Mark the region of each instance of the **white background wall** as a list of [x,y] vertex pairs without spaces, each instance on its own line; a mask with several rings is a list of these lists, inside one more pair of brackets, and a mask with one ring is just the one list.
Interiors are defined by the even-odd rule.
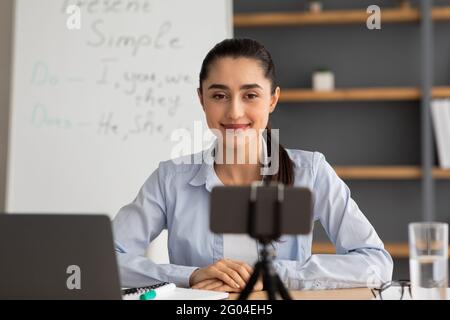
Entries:
[[0,3],[0,212],[4,210],[5,206],[6,182],[6,170],[7,150],[8,130],[9,108],[10,73],[11,59],[12,21],[12,14],[13,0],[1,0]]
[[[150,13],[108,15],[82,11],[82,26],[80,30],[69,30],[66,26],[67,15],[62,7],[63,0],[17,0],[14,13],[13,0],[0,0],[0,213],[4,207],[7,212],[108,213],[112,218],[122,206],[132,201],[143,183],[159,162],[171,158],[171,142],[167,140],[173,130],[179,128],[191,128],[195,121],[203,122],[205,128],[204,116],[197,98],[198,74],[203,57],[215,43],[232,36],[232,11],[231,0],[212,1],[198,0],[191,2],[168,0],[150,1],[152,8]],[[138,83],[138,94],[127,94],[130,84],[124,80],[127,72],[157,73],[164,80],[151,84],[156,97],[163,96],[167,99],[179,93],[181,102],[177,112],[172,114],[162,105],[145,105],[137,102],[149,88],[147,83]],[[154,45],[141,46],[138,52],[106,45],[91,45],[100,42],[99,29],[104,36],[117,37],[122,35],[149,36],[156,40],[156,34],[165,33],[180,39],[180,50],[161,49]],[[136,115],[149,110],[155,111],[154,121],[166,126],[165,134],[142,132],[134,134]],[[167,232],[163,232],[149,249],[149,255],[158,263],[168,263],[166,243]],[[117,136],[100,134],[99,124],[113,111],[121,133]],[[105,69],[104,60],[114,61],[108,65],[108,82],[99,83]],[[165,79],[188,74],[190,81],[173,82]],[[168,24],[172,25],[170,31],[160,31]]]

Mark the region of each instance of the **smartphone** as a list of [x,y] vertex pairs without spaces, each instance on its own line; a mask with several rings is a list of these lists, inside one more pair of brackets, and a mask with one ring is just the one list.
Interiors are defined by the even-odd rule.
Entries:
[[215,233],[231,233],[242,234],[247,233],[254,237],[258,237],[273,238],[274,235],[289,234],[307,234],[311,232],[313,221],[312,209],[313,195],[310,189],[302,187],[285,186],[280,188],[278,185],[261,185],[256,187],[248,186],[217,186],[212,189],[210,201],[210,229]]

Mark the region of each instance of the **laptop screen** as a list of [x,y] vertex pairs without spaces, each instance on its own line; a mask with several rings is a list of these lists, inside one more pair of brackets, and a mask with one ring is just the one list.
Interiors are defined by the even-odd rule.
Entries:
[[0,214],[0,299],[121,299],[120,282],[114,247],[110,218],[104,215],[68,214]]

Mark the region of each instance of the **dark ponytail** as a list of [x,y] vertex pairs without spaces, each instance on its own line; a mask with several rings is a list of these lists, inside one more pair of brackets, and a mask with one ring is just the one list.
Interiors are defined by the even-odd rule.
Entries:
[[[276,83],[275,66],[268,50],[260,43],[251,39],[244,38],[240,39],[226,39],[214,46],[208,53],[203,61],[199,77],[199,89],[202,93],[202,82],[207,78],[210,66],[215,61],[220,58],[227,57],[231,57],[235,58],[242,57],[258,60],[264,72],[265,77],[271,82],[271,94],[274,94],[277,86]],[[268,176],[266,180],[280,182],[286,185],[293,185],[294,181],[294,174],[293,163],[284,147],[279,143],[279,161],[278,165],[279,169],[277,174],[272,176]],[[272,137],[270,124],[266,126],[267,132],[267,140],[268,156],[272,158],[271,149]]]
[[[279,148],[279,156],[278,154],[279,164],[278,173],[273,176],[268,176],[266,182],[275,181],[280,182],[286,185],[294,185],[294,165],[287,152],[285,148],[277,141]],[[271,127],[269,123],[266,128],[267,132],[267,153],[270,158],[272,158],[271,145],[272,141]]]

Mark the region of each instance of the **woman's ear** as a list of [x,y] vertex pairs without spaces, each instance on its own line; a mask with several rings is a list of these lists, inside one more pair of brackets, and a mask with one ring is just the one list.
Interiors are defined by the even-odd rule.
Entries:
[[272,93],[271,100],[269,113],[271,113],[275,110],[280,94],[280,87],[277,86],[274,93],[273,95]]
[[203,96],[200,88],[197,88],[197,92],[199,99],[200,103],[202,106],[203,110],[205,110],[204,104],[203,101]]

